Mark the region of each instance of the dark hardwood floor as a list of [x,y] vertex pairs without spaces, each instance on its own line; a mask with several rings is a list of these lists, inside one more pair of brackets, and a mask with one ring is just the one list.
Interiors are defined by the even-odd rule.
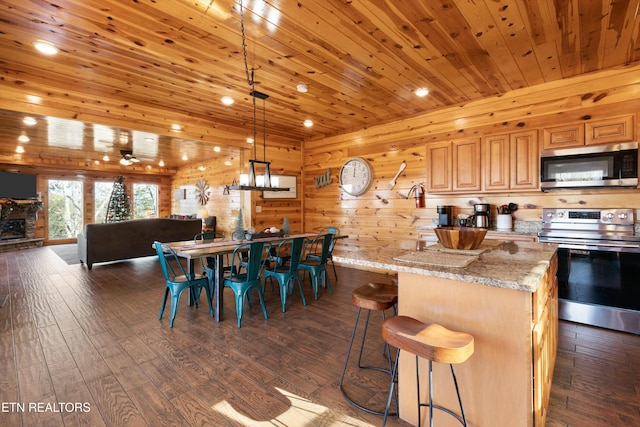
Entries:
[[[381,425],[381,418],[363,413],[346,403],[337,387],[355,314],[350,298],[351,289],[370,280],[389,281],[390,277],[339,267],[339,282],[333,282],[333,296],[324,291],[316,302],[305,282],[308,307],[304,307],[297,292],[291,297],[286,314],[281,312],[278,294],[267,287],[266,300],[270,318],[264,321],[258,304],[246,310],[241,329],[237,329],[231,295],[226,293],[225,320],[216,324],[205,309],[180,305],[173,330],[168,327],[168,307],[163,320],[157,320],[164,284],[156,258],[109,264],[96,264],[91,272],[81,265],[68,265],[46,247],[0,254],[0,304],[5,294],[9,296],[0,311],[0,426],[201,426],[332,426]],[[561,321],[559,353],[554,376],[548,426],[640,426],[640,337]],[[372,407],[382,407],[389,380],[381,374],[350,371],[348,382],[349,392]],[[366,350],[367,362],[382,363],[380,334],[374,332]],[[380,316],[373,316],[372,331],[379,331]],[[389,426],[406,426],[403,422],[391,418]]]

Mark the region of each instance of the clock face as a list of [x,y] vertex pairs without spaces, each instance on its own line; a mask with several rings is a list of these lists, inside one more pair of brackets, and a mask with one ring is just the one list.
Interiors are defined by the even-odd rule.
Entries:
[[353,158],[346,161],[340,172],[340,182],[344,191],[351,195],[357,196],[366,192],[372,183],[373,177],[372,168],[366,160],[361,158]]

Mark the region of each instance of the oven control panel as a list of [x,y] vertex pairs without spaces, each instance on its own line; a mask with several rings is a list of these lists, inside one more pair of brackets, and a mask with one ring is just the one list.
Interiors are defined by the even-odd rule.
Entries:
[[545,208],[543,211],[543,223],[562,223],[589,224],[634,225],[634,211],[630,208],[597,209],[589,208],[579,208],[573,209],[559,208],[555,209]]

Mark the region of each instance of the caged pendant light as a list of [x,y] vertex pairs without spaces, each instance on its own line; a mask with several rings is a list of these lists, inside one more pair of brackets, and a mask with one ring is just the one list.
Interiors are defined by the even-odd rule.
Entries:
[[[244,20],[244,9],[242,0],[239,1],[242,42],[244,65],[248,86],[251,88],[250,95],[252,97],[253,115],[253,124],[254,158],[249,160],[250,166],[247,184],[242,178],[239,185],[234,181],[231,186],[227,187],[224,191],[233,190],[266,191],[289,191],[289,188],[283,188],[272,182],[270,170],[270,162],[266,160],[266,101],[269,97],[269,95],[255,90],[254,69],[249,70],[247,58],[247,51]],[[257,160],[257,103],[256,99],[261,99],[263,102],[263,160]],[[262,175],[256,174],[256,166],[262,167],[264,171]]]

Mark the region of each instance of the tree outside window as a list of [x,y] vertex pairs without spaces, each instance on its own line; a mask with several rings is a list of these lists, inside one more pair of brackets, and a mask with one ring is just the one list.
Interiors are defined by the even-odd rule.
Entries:
[[82,232],[83,222],[83,184],[79,181],[55,180],[48,180],[48,239],[55,239],[75,238]]
[[133,219],[152,218],[158,218],[158,184],[133,183]]
[[105,223],[108,205],[111,194],[113,187],[113,181],[109,182],[95,182],[94,187],[94,223]]

